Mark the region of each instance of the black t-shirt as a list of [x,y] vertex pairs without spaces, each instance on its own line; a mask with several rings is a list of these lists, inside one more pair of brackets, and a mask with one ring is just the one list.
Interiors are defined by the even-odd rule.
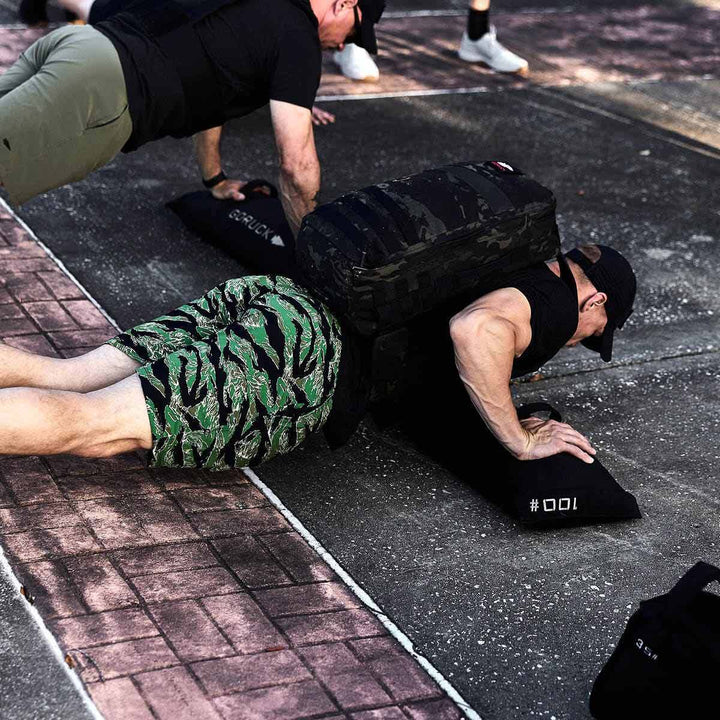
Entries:
[[133,10],[123,10],[97,23],[96,27],[112,41],[119,55],[125,78],[133,132],[123,150],[130,151],[149,141],[166,136],[185,137],[249,113],[273,100],[282,101],[310,109],[314,101],[321,74],[321,53],[316,20],[308,0],[238,0],[225,5],[196,21],[186,23],[173,33],[152,37]]

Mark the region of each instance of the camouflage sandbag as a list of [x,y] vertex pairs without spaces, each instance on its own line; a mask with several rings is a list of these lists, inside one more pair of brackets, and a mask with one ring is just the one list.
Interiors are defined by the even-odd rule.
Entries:
[[371,337],[390,331],[450,300],[470,292],[498,272],[508,272],[556,256],[560,245],[555,216],[555,200],[552,192],[503,161],[457,163],[354,191],[318,208],[304,219],[296,244],[297,260],[305,283],[315,291],[361,335]]

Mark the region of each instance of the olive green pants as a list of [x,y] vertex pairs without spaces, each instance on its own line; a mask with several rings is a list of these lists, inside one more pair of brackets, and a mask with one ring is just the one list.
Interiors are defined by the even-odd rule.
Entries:
[[0,179],[13,203],[19,204],[43,192],[83,178],[115,157],[130,136],[132,128],[123,73],[119,58],[113,44],[96,29],[88,26],[67,26],[51,32],[31,45],[0,78]]

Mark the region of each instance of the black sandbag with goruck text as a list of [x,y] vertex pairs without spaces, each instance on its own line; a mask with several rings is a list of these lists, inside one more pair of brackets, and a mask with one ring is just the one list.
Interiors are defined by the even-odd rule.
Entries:
[[480,287],[490,278],[554,257],[561,246],[555,217],[555,199],[551,191],[505,162],[489,161],[448,165],[350,192],[306,215],[296,242],[296,256],[304,282],[323,298],[358,333],[371,338],[394,329],[446,302]]
[[294,278],[297,273],[294,255],[294,240],[275,187],[266,180],[256,179],[247,183],[242,190],[246,197],[243,201],[217,199],[207,190],[187,193],[167,203],[167,207],[177,214],[187,227],[205,241],[214,245],[238,260],[251,271],[267,274],[280,274]]

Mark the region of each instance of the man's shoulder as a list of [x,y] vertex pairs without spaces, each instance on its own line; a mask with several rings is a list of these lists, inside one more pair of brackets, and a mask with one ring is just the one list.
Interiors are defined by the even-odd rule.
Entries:
[[266,11],[269,7],[273,9],[272,13],[276,18],[279,25],[290,28],[310,28],[317,35],[318,21],[308,0],[254,0],[263,6]]
[[563,282],[548,267],[545,263],[541,262],[501,275],[496,275],[490,285],[478,290],[476,297],[464,304],[463,310],[470,308],[480,309],[523,322],[529,321],[532,313],[539,304],[552,305],[567,299],[569,292]]
[[502,287],[484,294],[462,309],[459,314],[470,312],[482,313],[488,317],[502,318],[513,323],[530,323],[531,307],[528,297],[520,290],[514,287]]

